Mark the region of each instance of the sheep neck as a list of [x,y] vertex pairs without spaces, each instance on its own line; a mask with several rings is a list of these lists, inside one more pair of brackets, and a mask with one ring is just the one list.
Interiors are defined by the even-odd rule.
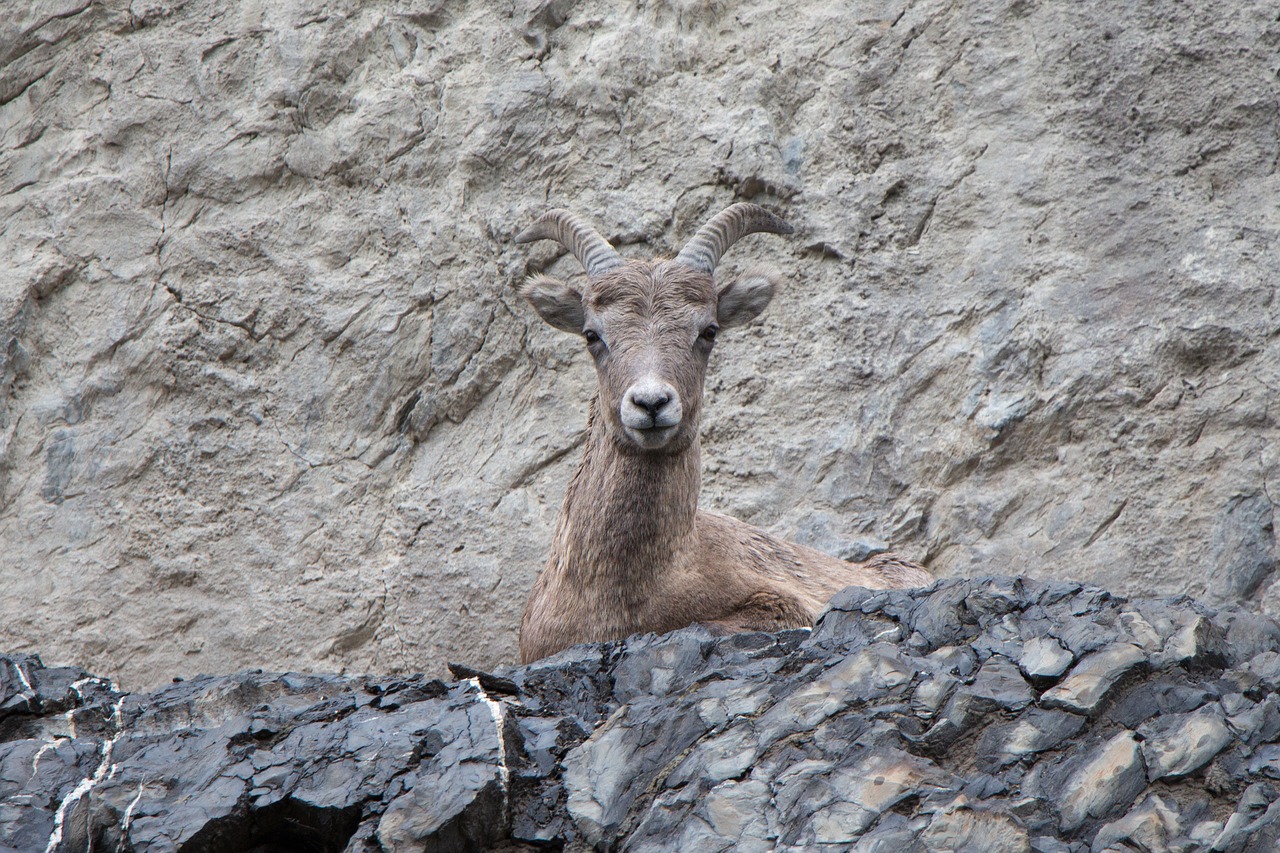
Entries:
[[700,481],[700,448],[697,438],[683,451],[668,453],[639,453],[621,449],[608,433],[596,398],[592,402],[588,418],[587,439],[584,456],[568,487],[557,533],[562,570],[576,586],[613,587],[612,593],[623,599],[642,599],[651,592],[662,573],[675,570],[693,547]]

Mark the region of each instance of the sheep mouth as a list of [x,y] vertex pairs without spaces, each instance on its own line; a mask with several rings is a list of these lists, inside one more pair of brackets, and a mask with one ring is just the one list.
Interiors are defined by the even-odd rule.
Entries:
[[660,426],[656,424],[646,428],[638,428],[624,425],[624,432],[635,444],[644,449],[658,449],[664,447],[677,432],[679,425]]

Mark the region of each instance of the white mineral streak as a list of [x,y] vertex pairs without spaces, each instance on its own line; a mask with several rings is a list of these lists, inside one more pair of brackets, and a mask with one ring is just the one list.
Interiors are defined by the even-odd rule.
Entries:
[[484,702],[490,713],[494,723],[497,740],[497,759],[499,766],[503,795],[503,815],[507,812],[510,788],[510,770],[507,763],[505,745],[505,717],[501,704],[488,695],[487,691],[482,686],[478,677],[473,677],[468,679],[475,687],[478,697]]
[[32,776],[35,776],[38,770],[38,765],[40,760],[46,752],[56,749],[62,743],[69,742],[70,738],[59,736],[52,740],[43,744],[37,751],[33,757],[31,767]]
[[101,684],[115,690],[115,685],[101,678],[90,676],[78,680],[72,683],[70,688],[76,695],[77,699],[84,700],[82,689],[85,685],[93,683]]
[[[103,742],[100,761],[93,775],[82,779],[62,801],[55,812],[53,829],[45,849],[45,853],[53,853],[61,842],[67,812],[97,785],[114,774],[115,766],[111,763],[112,754],[115,744],[125,733],[122,723],[122,706],[127,697],[122,695],[113,707],[112,720],[115,727],[115,734]],[[86,681],[99,679],[86,679],[76,684],[82,684]]]
[[14,667],[24,687],[24,695],[33,697],[35,692],[33,687],[21,663],[15,663]]
[[123,839],[127,839],[132,822],[134,812],[141,800],[144,792],[144,784],[140,781],[138,785],[137,792],[127,807],[121,821],[121,835]]

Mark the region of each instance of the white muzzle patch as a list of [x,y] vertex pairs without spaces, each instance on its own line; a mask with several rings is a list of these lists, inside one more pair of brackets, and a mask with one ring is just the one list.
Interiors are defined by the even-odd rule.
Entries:
[[650,375],[634,383],[624,395],[620,408],[620,421],[636,441],[645,446],[657,446],[663,444],[681,423],[683,410],[678,393],[673,386]]

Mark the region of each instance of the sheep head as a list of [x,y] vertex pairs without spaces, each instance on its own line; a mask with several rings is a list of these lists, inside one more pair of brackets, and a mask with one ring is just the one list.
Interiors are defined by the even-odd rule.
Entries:
[[738,239],[752,232],[791,233],[791,226],[758,205],[738,203],[712,218],[672,261],[625,261],[603,237],[567,210],[551,210],[515,239],[520,243],[553,238],[569,249],[587,271],[587,280],[581,291],[546,275],[533,276],[519,291],[546,323],[582,337],[593,358],[598,375],[600,407],[609,436],[622,451],[671,453],[686,450],[697,437],[707,364],[719,330],[747,323],[767,307],[779,284],[776,275],[756,269],[717,287],[712,276],[721,256]]

